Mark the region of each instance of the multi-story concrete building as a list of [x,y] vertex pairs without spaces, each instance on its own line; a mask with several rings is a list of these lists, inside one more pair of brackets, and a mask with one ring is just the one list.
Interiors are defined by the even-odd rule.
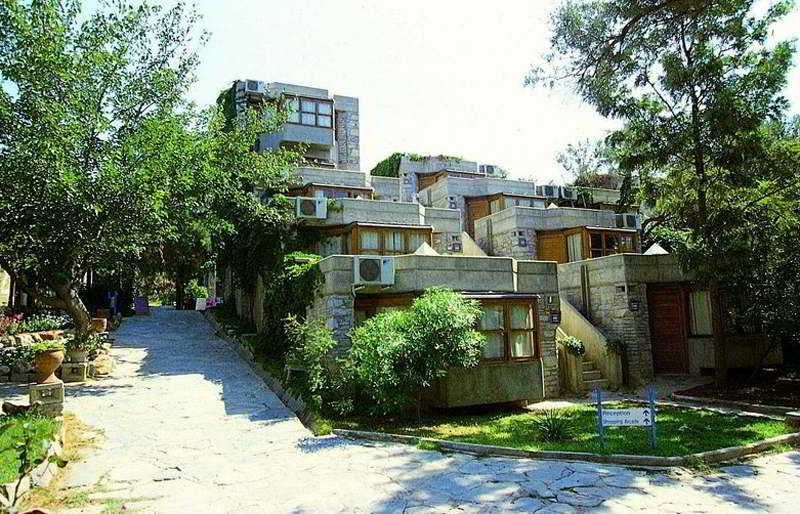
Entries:
[[[281,132],[260,137],[260,149],[303,144],[310,165],[299,168],[294,188],[296,214],[317,236],[311,249],[324,257],[319,266],[325,279],[308,315],[325,320],[344,350],[350,329],[377,312],[408,304],[428,286],[446,286],[479,300],[484,312],[478,328],[488,336],[483,362],[475,369],[457,370],[437,386],[430,401],[446,406],[542,399],[558,395],[560,391],[642,384],[658,373],[702,373],[715,363],[710,337],[709,297],[670,255],[641,255],[641,220],[635,209],[618,214],[619,190],[583,188],[500,178],[496,168],[453,157],[394,154],[383,164],[380,176],[358,170],[358,100],[330,95],[324,90],[276,83],[253,86],[237,83],[237,99],[251,97],[250,89],[263,90],[266,97],[289,103],[294,113]],[[752,365],[764,346],[758,334],[730,337],[729,366]],[[586,356],[577,360],[557,345],[556,334],[580,337],[586,346]]]
[[261,135],[256,148],[264,151],[280,147],[288,147],[302,150],[303,155],[308,162],[320,167],[354,170],[360,170],[359,106],[357,98],[339,95],[332,95],[325,89],[275,82],[268,83],[256,80],[238,80],[233,84],[234,100],[237,113],[265,101],[277,103],[288,111],[287,121],[279,132]]

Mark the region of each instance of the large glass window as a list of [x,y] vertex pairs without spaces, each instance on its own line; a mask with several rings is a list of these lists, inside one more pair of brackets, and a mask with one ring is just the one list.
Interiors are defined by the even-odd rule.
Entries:
[[362,231],[360,234],[360,245],[362,252],[372,252],[377,253],[380,248],[380,244],[379,233],[374,231]]
[[527,359],[535,357],[536,353],[536,336],[535,311],[534,302],[516,302],[512,303],[490,303],[482,306],[482,312],[479,324],[479,329],[486,338],[486,344],[483,353],[483,358],[487,360],[504,360]]
[[713,335],[713,322],[710,295],[708,291],[699,290],[697,291],[692,291],[689,296],[690,306],[690,334],[694,336],[709,336]]
[[398,231],[384,232],[384,247],[385,253],[389,254],[396,253],[404,253],[404,240],[403,233]]
[[611,231],[589,231],[590,247],[590,256],[593,258],[620,253],[634,251],[634,236],[632,233]]
[[332,103],[328,101],[303,98],[290,98],[285,102],[289,111],[287,122],[311,126],[317,126],[327,128],[333,127],[333,121],[332,117],[333,113]]
[[425,243],[427,243],[428,239],[424,234],[413,232],[409,234],[409,247],[408,249],[409,253],[413,253],[421,246]]

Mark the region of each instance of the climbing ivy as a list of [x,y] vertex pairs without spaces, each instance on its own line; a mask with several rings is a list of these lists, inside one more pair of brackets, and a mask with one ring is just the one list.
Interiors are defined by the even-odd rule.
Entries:
[[415,153],[401,152],[395,152],[388,157],[377,163],[370,173],[374,176],[399,177],[399,170],[401,159],[404,157],[412,161],[420,162],[430,158],[434,158],[442,160],[457,162],[464,160],[460,157],[441,154],[436,156],[427,156]]

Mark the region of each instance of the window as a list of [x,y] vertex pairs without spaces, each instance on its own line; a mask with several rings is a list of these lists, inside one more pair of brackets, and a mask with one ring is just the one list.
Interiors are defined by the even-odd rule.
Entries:
[[489,303],[482,306],[478,330],[485,336],[487,341],[483,353],[483,360],[525,360],[534,358],[536,354],[536,339],[535,306],[534,302],[511,302],[507,303]]
[[415,252],[422,244],[427,243],[428,239],[424,234],[418,233],[410,233],[409,236],[409,245],[408,249],[409,253]]
[[378,232],[370,231],[362,231],[360,234],[360,246],[362,251],[371,251],[376,254],[380,248],[380,240]]
[[503,206],[504,202],[502,197],[490,201],[490,213],[496,213],[502,210],[503,210]]
[[690,308],[690,334],[694,336],[709,336],[713,335],[713,326],[710,293],[707,291],[700,290],[690,292],[689,298]]
[[395,254],[404,253],[404,240],[403,233],[396,231],[384,232],[384,250],[386,254]]
[[611,231],[589,231],[590,249],[590,257],[593,258],[614,254],[634,251],[634,236],[632,233]]
[[328,128],[332,128],[333,124],[332,115],[333,111],[331,102],[327,101],[303,98],[289,98],[286,104],[289,111],[287,121],[291,123]]
[[583,259],[582,240],[582,233],[575,233],[567,236],[568,262],[578,261]]

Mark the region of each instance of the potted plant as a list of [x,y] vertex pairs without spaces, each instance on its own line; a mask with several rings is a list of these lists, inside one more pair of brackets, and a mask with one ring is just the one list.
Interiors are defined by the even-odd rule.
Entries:
[[72,335],[65,341],[66,360],[73,363],[86,362],[88,358],[88,354],[92,347],[93,346],[90,340],[93,336],[88,336],[80,337],[76,335]]
[[56,383],[61,381],[55,376],[55,372],[64,360],[64,340],[45,340],[31,346],[35,354],[35,366],[37,377],[37,384],[43,384]]

